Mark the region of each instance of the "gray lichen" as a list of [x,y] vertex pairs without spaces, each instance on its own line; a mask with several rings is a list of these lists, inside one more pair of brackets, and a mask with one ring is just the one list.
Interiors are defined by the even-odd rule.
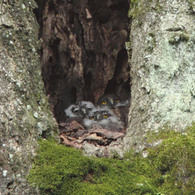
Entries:
[[0,122],[0,135],[1,139],[0,162],[1,166],[0,171],[0,193],[5,194],[9,193],[18,194],[36,194],[39,192],[33,189],[32,192],[25,178],[31,164],[32,158],[35,154],[35,150],[38,145],[37,140],[45,131],[44,135],[51,136],[55,136],[57,133],[57,128],[49,107],[47,98],[44,92],[44,86],[41,77],[41,69],[39,56],[37,52],[40,46],[38,38],[38,34],[39,28],[34,15],[33,10],[36,6],[35,2],[32,0],[27,1],[23,0],[16,1],[5,1],[1,2],[0,11],[0,78],[1,82],[0,91],[0,113],[1,117]]
[[144,137],[144,133],[152,129],[158,129],[164,125],[168,124],[176,129],[180,129],[181,130],[192,123],[195,119],[195,98],[194,94],[195,90],[195,81],[194,77],[195,69],[195,49],[194,34],[195,30],[194,25],[195,15],[191,13],[191,7],[194,2],[188,3],[190,2],[185,0],[177,1],[166,1],[150,0],[150,6],[143,10],[144,1],[139,0],[138,1],[134,1],[132,15],[133,19],[131,29],[131,41],[132,57],[130,61],[132,83],[131,94],[131,104],[129,118],[130,124],[127,135],[125,138],[125,147],[129,149],[129,146],[135,144],[138,148],[140,137]]

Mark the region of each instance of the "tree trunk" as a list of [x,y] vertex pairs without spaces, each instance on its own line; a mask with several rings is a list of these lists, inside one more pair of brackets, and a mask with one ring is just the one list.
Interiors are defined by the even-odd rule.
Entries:
[[132,50],[132,56],[130,62],[131,70],[130,74],[132,83],[131,88],[131,103],[129,117],[129,126],[127,135],[125,139],[125,147],[128,148],[133,145],[139,145],[140,138],[143,138],[146,132],[152,130],[157,130],[167,124],[173,128],[179,130],[183,130],[186,126],[191,125],[195,118],[195,59],[195,6],[194,1],[189,1],[185,0],[179,1],[159,1],[155,0],[151,1],[140,0],[138,4],[131,5],[132,7],[131,14],[133,17],[131,28],[130,42]]
[[0,1],[0,100],[0,146],[0,194],[36,194],[39,192],[29,186],[26,180],[27,173],[32,163],[32,159],[38,146],[38,138],[50,135],[56,138],[57,128],[56,123],[52,115],[48,104],[48,100],[44,93],[44,86],[41,77],[41,70],[40,61],[38,53],[39,48],[38,37],[39,28],[35,17],[32,11],[36,5],[33,0],[26,1]]
[[[141,147],[141,138],[145,136],[146,131],[158,129],[167,123],[177,129],[182,129],[193,122],[195,118],[195,81],[194,77],[195,61],[194,49],[195,41],[194,27],[195,13],[194,1],[188,0],[176,1],[146,0],[132,1],[130,14],[132,18],[130,41],[126,46],[129,51],[130,69],[128,63],[128,56],[125,47],[125,43],[128,39],[129,23],[127,14],[129,6],[128,0],[86,1],[51,0],[37,1],[39,6],[35,11],[37,19],[40,25],[40,32],[32,10],[37,6],[33,0],[23,1],[11,1],[1,1],[0,6],[0,90],[1,101],[0,106],[0,127],[1,145],[0,162],[1,168],[0,177],[0,194],[39,194],[38,190],[30,188],[25,179],[32,162],[32,158],[38,145],[37,140],[41,137],[45,138],[49,136],[56,137],[57,125],[51,113],[47,98],[44,93],[44,87],[41,76],[42,74],[51,108],[58,122],[65,121],[64,109],[71,104],[81,100],[86,100],[96,103],[101,95],[113,93],[125,99],[130,99],[131,90],[131,99],[128,130],[124,142],[120,139],[108,149],[123,152],[134,145]],[[38,40],[38,34],[42,37],[42,49]],[[40,50],[42,65],[42,73],[38,52]]]

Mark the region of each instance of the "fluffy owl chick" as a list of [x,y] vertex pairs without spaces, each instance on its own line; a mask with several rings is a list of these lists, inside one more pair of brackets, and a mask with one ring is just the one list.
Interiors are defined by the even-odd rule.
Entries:
[[95,108],[93,104],[93,103],[85,101],[80,101],[82,102],[79,102],[75,105],[73,104],[68,107],[65,111],[67,117],[72,117],[81,116],[85,117],[85,115],[88,115],[90,111],[94,109]]
[[65,112],[66,116],[70,118],[75,117],[81,116],[80,107],[77,105],[71,104],[73,105],[70,105],[66,110],[65,108]]
[[116,104],[120,102],[118,97],[114,95],[105,95],[103,96],[99,99],[98,104],[100,107],[104,107],[113,108],[117,105]]
[[115,114],[110,110],[108,110],[110,111],[106,110],[102,112],[102,118],[104,118],[100,121],[99,122],[100,125],[105,128],[109,130],[118,131],[119,131],[123,130],[124,126],[123,122],[119,120]]
[[89,109],[91,109],[95,108],[92,102],[88,101],[81,101],[77,104],[81,107],[85,107]]
[[100,109],[93,110],[93,112],[91,112],[88,119],[84,119],[84,124],[87,128],[91,128],[94,124],[98,124],[98,125],[102,126],[102,127],[110,130],[119,131],[123,128],[123,124],[122,123],[113,112],[109,109],[104,109],[100,108]]
[[81,107],[84,105],[72,105],[74,104],[71,105],[65,110],[66,116],[67,117],[66,120],[67,123],[71,123],[72,121],[76,121],[81,124],[84,125],[83,121],[84,119],[88,114],[89,109],[85,107]]
[[107,109],[100,108],[95,110],[91,113],[90,118],[93,120],[98,121],[98,122],[111,116],[112,115],[112,111],[108,109]]
[[86,116],[88,116],[91,111],[95,109],[95,107],[92,102],[86,101],[82,101],[77,104],[79,106],[81,114],[85,117]]
[[89,113],[83,121],[85,127],[87,128],[91,128],[94,124],[98,124],[99,119],[100,121],[100,116],[99,109],[95,109],[94,107],[94,109],[89,112]]
[[85,127],[86,128],[88,129],[91,128],[95,123],[96,125],[96,121],[92,120],[88,118],[84,118],[83,123]]

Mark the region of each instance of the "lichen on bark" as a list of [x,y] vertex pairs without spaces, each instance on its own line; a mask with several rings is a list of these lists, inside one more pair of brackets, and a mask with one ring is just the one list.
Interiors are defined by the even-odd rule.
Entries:
[[0,76],[1,83],[0,88],[0,116],[0,138],[1,136],[0,145],[1,143],[0,158],[1,165],[0,172],[0,193],[5,194],[9,193],[18,194],[35,194],[39,191],[33,190],[28,186],[25,178],[32,162],[32,158],[35,154],[35,150],[38,146],[37,139],[41,136],[46,136],[50,135],[54,137],[57,132],[56,124],[49,107],[47,98],[44,92],[44,88],[41,76],[41,69],[39,56],[38,53],[39,47],[38,35],[39,29],[33,10],[37,4],[32,0],[27,1],[21,0],[19,1],[2,1],[0,8]]
[[157,130],[164,125],[168,124],[174,128],[181,131],[195,120],[195,116],[194,103],[195,103],[194,94],[195,81],[194,79],[195,63],[194,24],[195,16],[192,8],[193,2],[192,4],[185,0],[179,1],[161,1],[156,0],[148,1],[149,5],[145,10],[143,6],[145,1],[139,0],[134,4],[133,11],[129,13],[133,19],[131,27],[131,32],[130,39],[131,43],[132,55],[130,62],[131,70],[130,74],[132,83],[131,88],[131,104],[129,116],[129,127],[127,135],[125,139],[125,147],[129,148],[130,146],[134,144],[139,146],[141,144],[139,140],[144,137],[145,132],[151,130]]

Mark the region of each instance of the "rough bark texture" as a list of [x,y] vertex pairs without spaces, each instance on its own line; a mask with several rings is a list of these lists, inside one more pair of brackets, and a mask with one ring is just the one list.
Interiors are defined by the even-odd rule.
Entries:
[[131,96],[131,104],[129,116],[129,125],[128,134],[125,139],[125,147],[127,148],[139,141],[140,137],[143,138],[146,131],[158,129],[167,123],[175,129],[181,130],[192,123],[195,119],[195,60],[195,2],[186,0],[174,1],[170,0],[166,1],[156,0],[150,1],[140,0],[131,12],[131,14],[134,18],[131,28],[131,45],[132,51],[131,66],[131,77],[132,81]]
[[30,188],[25,178],[31,165],[33,156],[38,145],[37,141],[40,136],[45,137],[49,135],[55,135],[57,130],[55,121],[52,115],[48,104],[48,100],[44,94],[43,83],[41,77],[41,69],[39,57],[37,53],[39,44],[38,43],[38,25],[35,17],[32,11],[36,5],[33,0],[23,1],[1,1],[0,4],[0,101],[0,183],[0,194],[38,194],[38,191]]
[[71,1],[65,0],[61,1],[55,0],[46,0],[45,4],[41,4],[38,13],[44,12],[40,23],[42,27],[43,49],[42,53],[43,75],[47,93],[50,95],[50,102],[53,107],[53,110],[58,121],[64,121],[65,117],[64,110],[71,104],[83,100],[92,101],[94,104],[102,94],[109,93],[114,93],[125,99],[129,98],[130,94],[128,60],[127,53],[124,47],[125,43],[128,37],[128,0],[111,0],[101,1],[97,0],[93,1],[83,0],[79,1],[75,0]]
[[[130,97],[128,59],[124,44],[128,37],[127,20],[128,0],[109,0],[103,1],[71,0],[47,0],[38,2],[39,8],[36,12],[37,17],[40,22],[43,47],[41,52],[43,68],[43,77],[46,89],[53,111],[58,122],[65,120],[64,109],[72,103],[82,100],[88,100],[95,103],[102,94],[113,93],[125,99]],[[175,128],[183,128],[191,123],[195,118],[195,82],[194,78],[195,64],[195,26],[195,6],[193,1],[181,0],[175,1],[153,0],[149,1],[140,0],[133,8],[132,13],[133,19],[131,31],[131,46],[126,46],[132,49],[131,68],[130,76],[132,81],[131,90],[132,90],[128,132],[123,142],[121,138],[111,144],[109,149],[115,150],[121,153],[134,144],[140,146],[139,138],[143,137],[147,130],[156,129],[168,122]],[[0,194],[39,194],[36,190],[29,187],[25,179],[37,146],[37,139],[41,136],[55,135],[56,125],[48,106],[48,100],[44,94],[39,57],[37,53],[38,49],[38,26],[32,12],[35,5],[33,0],[24,0],[16,1],[1,1],[0,6],[0,94],[1,101],[0,106],[0,142],[1,146],[0,155]],[[105,149],[86,144],[87,154],[99,153]]]

